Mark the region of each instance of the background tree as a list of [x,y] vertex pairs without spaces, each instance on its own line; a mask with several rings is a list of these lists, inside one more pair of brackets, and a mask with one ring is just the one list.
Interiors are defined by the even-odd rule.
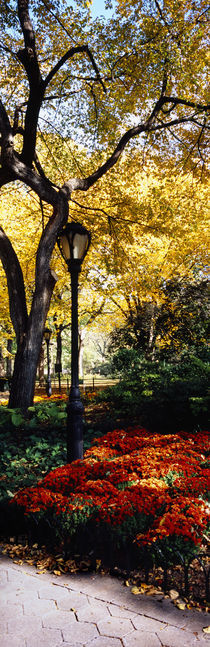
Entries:
[[141,301],[137,295],[133,302],[128,302],[129,306],[126,317],[126,323],[122,326],[114,329],[110,337],[110,344],[109,348],[111,353],[120,349],[134,349],[140,357],[153,361],[161,360],[178,361],[189,353],[205,359],[208,347],[209,325],[209,295],[207,280],[201,278],[193,281],[182,280],[178,281],[172,280],[162,286],[162,299],[159,304],[148,301]]

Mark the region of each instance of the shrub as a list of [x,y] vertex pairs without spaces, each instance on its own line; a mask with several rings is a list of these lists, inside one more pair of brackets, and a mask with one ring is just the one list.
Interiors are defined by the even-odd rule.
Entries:
[[[137,357],[137,352],[132,349],[121,349],[118,354],[120,361],[125,358],[125,350],[127,359],[127,368],[125,363],[121,372],[121,378],[119,383],[99,394],[98,399],[110,403],[110,407],[116,411],[116,416],[130,416],[131,409],[133,416],[140,418],[142,424],[155,431],[170,431],[175,432],[182,428],[188,430],[208,426],[208,411],[209,397],[208,393],[209,367],[198,358],[193,357],[184,362],[175,364],[157,363],[148,362]],[[131,361],[128,360],[131,353]],[[132,370],[132,360],[134,365]]]
[[113,560],[115,564],[125,561],[125,550],[131,561],[149,554],[152,560],[157,559],[157,555],[164,554],[167,559],[176,560],[179,552],[190,554],[198,551],[203,539],[203,533],[207,534],[208,514],[206,499],[209,473],[205,466],[205,462],[208,450],[208,436],[206,432],[189,435],[183,432],[176,435],[155,435],[140,428],[124,430],[116,430],[97,440],[92,448],[86,451],[84,460],[60,467],[52,471],[34,487],[30,487],[20,491],[15,495],[12,505],[23,511],[28,528],[36,522],[37,536],[44,534],[47,523],[50,528],[50,542],[57,546],[64,546],[70,553],[79,552],[84,555],[88,550],[108,563]]

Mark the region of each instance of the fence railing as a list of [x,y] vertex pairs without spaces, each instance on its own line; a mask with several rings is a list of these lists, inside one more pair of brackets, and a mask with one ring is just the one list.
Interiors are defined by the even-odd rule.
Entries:
[[[81,392],[91,391],[96,392],[94,391],[102,390],[110,386],[112,386],[118,383],[118,379],[107,378],[95,376],[92,377],[88,376],[79,380],[79,385]],[[65,376],[62,376],[60,383],[60,392],[63,393],[69,392],[71,381],[71,379],[69,375]],[[59,381],[57,377],[52,377],[51,380],[52,389],[52,393],[56,393],[59,392]],[[44,393],[46,389],[46,385],[44,384],[40,385],[37,380],[35,390],[40,393]]]

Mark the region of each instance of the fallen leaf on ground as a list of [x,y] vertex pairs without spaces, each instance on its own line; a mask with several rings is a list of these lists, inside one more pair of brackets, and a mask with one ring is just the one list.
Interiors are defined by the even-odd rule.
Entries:
[[47,569],[41,569],[43,570],[38,570],[37,569],[36,574],[41,575],[47,572]]
[[173,600],[175,600],[179,598],[179,594],[178,591],[174,590],[175,589],[171,589],[170,591],[169,589],[169,597]]
[[135,587],[132,587],[131,592],[132,593],[135,595],[140,594],[141,592],[140,588],[137,587],[137,586],[133,586]]
[[208,627],[203,627],[202,631],[205,633],[210,634],[210,626],[206,626]]
[[159,595],[163,592],[160,589],[156,588],[155,588],[151,586],[151,588],[149,588],[146,592],[145,590],[146,595]]
[[185,610],[186,606],[187,605],[183,602],[177,602],[176,607],[180,610]]

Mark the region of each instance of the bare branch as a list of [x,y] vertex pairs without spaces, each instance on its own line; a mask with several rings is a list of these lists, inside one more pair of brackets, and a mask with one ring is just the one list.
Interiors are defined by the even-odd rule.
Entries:
[[155,4],[157,8],[159,14],[162,20],[166,27],[167,26],[169,29],[169,25],[164,16],[162,10],[158,1],[159,0],[155,0]]

